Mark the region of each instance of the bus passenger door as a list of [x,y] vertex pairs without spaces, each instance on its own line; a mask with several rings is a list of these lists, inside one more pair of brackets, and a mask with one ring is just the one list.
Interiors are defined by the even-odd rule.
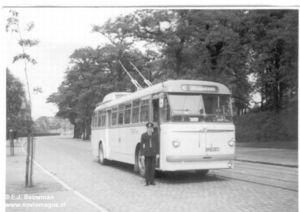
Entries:
[[[152,102],[152,116],[150,120],[154,123],[154,133],[155,131],[158,135],[159,141],[160,143],[160,127],[159,110],[159,99],[153,99]],[[159,159],[157,159],[156,162],[156,167],[159,167]],[[159,153],[158,153],[159,155],[161,154]]]
[[152,102],[152,110],[153,108],[152,112],[153,110],[152,114],[152,118],[151,120],[154,124],[154,131],[159,134],[159,102],[158,104],[159,99],[153,99]]
[[106,149],[106,156],[109,160],[111,158],[110,151],[111,150],[110,147],[110,136],[109,136],[111,128],[111,115],[112,111],[111,110],[107,110],[106,125],[105,129],[105,133]]

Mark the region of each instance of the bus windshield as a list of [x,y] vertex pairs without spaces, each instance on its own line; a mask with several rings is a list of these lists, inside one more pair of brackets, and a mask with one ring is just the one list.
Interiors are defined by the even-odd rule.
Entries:
[[171,121],[176,122],[202,122],[200,121],[207,122],[232,122],[232,113],[230,97],[229,95],[204,94],[191,95],[190,94],[169,94],[170,113],[170,117]]

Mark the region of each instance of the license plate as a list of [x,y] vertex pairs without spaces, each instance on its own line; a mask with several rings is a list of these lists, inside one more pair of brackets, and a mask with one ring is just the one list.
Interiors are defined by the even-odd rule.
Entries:
[[211,148],[206,148],[206,152],[216,152],[220,151],[220,148],[218,147],[209,147]]

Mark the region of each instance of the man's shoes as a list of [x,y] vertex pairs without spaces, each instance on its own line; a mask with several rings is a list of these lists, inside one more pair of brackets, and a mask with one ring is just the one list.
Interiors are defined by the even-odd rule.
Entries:
[[148,181],[145,185],[145,186],[149,186],[149,185]]
[[149,184],[152,185],[154,185],[152,186],[156,185],[153,181],[152,183]]

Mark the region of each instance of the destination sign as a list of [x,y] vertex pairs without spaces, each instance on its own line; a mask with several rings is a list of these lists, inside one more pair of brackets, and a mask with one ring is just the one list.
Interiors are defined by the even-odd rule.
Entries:
[[181,87],[183,91],[191,91],[206,92],[218,92],[218,87],[214,86],[197,85],[196,85],[182,85]]

